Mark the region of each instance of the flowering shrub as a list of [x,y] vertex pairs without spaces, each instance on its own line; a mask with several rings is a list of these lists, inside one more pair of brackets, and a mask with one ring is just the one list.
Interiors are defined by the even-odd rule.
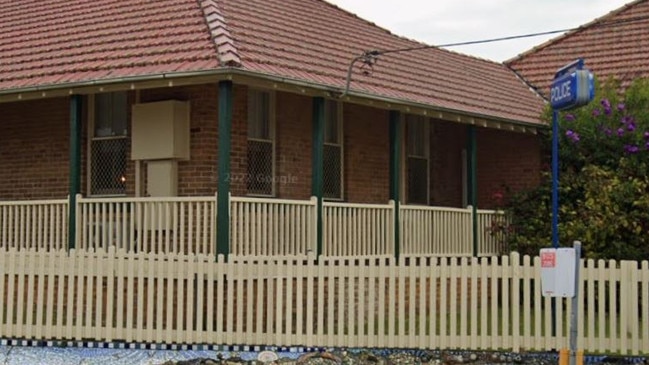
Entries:
[[[587,256],[595,258],[633,259],[649,259],[649,80],[637,80],[622,96],[617,92],[619,85],[608,81],[606,87],[598,88],[596,99],[587,106],[571,111],[561,113],[559,125],[559,168],[560,186],[559,229],[561,246],[571,246],[573,240],[582,240]],[[524,253],[537,254],[539,248],[551,246],[551,192],[550,171],[544,171],[542,186],[511,198],[507,209],[514,228],[513,233],[509,235],[510,247]],[[545,147],[549,158],[551,136],[547,136]],[[551,110],[544,115],[551,122]]]

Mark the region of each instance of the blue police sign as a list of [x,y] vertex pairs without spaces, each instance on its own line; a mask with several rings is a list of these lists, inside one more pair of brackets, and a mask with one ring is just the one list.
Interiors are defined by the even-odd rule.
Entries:
[[550,95],[550,100],[553,111],[552,134],[552,244],[556,249],[559,245],[558,222],[558,168],[559,164],[558,151],[559,147],[558,138],[559,133],[558,120],[559,110],[563,110],[583,106],[589,103],[595,97],[594,80],[593,75],[583,67],[584,63],[582,59],[577,60],[564,66],[556,72],[554,80],[551,86]]
[[552,84],[550,92],[550,100],[552,108],[556,110],[568,109],[586,105],[594,98],[594,79],[592,73],[583,69],[583,61],[579,60],[565,66],[558,71]]

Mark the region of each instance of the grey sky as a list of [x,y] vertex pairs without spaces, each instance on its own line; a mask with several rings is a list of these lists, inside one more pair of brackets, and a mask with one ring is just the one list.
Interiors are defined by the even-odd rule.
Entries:
[[[401,0],[397,2],[392,0],[326,0],[336,5],[399,35],[433,45],[485,39],[571,28],[582,25],[606,14],[630,2],[632,0]],[[497,61],[504,61],[561,34],[551,36],[537,37],[477,45],[450,48],[455,51]]]

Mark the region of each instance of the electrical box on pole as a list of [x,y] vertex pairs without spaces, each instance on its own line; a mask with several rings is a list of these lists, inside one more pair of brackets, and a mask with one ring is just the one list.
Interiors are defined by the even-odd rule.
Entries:
[[543,296],[558,297],[572,298],[575,294],[576,253],[574,248],[545,248],[540,250],[541,268],[541,287]]

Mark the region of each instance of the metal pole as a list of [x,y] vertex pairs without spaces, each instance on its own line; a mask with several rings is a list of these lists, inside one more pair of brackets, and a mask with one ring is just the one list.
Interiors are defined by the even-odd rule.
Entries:
[[472,211],[472,232],[473,240],[472,244],[473,250],[473,256],[477,257],[479,253],[478,228],[477,205],[478,201],[477,200],[477,132],[475,126],[469,126],[470,167],[470,171],[471,193],[470,192]]
[[399,225],[400,201],[400,176],[399,174],[401,170],[400,163],[401,138],[401,116],[399,111],[391,110],[389,116],[390,153],[390,164],[389,168],[390,176],[390,198],[394,203],[394,221],[392,222],[394,229],[394,255],[398,260],[400,253],[400,229]]
[[70,99],[70,139],[69,162],[69,196],[68,235],[68,249],[74,249],[76,244],[76,202],[77,196],[80,192],[81,156],[81,115],[82,111],[81,106],[81,95],[72,95]]
[[321,97],[313,97],[312,123],[313,125],[312,150],[312,195],[316,197],[317,201],[316,226],[316,257],[319,259],[323,252],[323,183],[324,135],[325,113],[325,99]]
[[569,342],[570,350],[569,365],[576,365],[577,344],[578,332],[578,309],[579,295],[580,269],[581,247],[581,242],[575,240],[573,246],[575,250],[575,295],[571,299],[571,308],[570,331],[570,337]]
[[552,134],[552,243],[554,248],[559,248],[558,215],[558,202],[559,166],[559,158],[558,153],[559,149],[558,136],[558,111],[553,109]]
[[218,87],[218,153],[217,212],[217,243],[216,251],[217,255],[224,255],[227,261],[230,249],[230,217],[229,213],[230,207],[230,176],[231,132],[232,120],[233,116],[232,109],[233,98],[232,91],[233,86],[231,81],[220,81]]
[[[557,110],[553,110],[552,131],[552,210],[552,244],[555,249],[559,247],[558,220],[558,195],[559,171],[558,160],[559,162],[558,153],[559,148],[558,139],[558,116],[559,112]],[[557,298],[551,298],[551,309],[552,323],[551,328],[552,336],[556,336],[556,312]]]

